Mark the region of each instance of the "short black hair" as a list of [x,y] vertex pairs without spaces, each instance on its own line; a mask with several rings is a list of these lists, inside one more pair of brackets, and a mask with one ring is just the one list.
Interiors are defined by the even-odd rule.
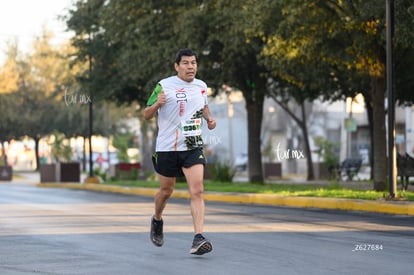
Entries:
[[188,48],[184,48],[179,50],[176,55],[175,63],[178,64],[180,63],[182,56],[195,56],[197,63],[198,61],[198,57],[196,53],[192,50]]

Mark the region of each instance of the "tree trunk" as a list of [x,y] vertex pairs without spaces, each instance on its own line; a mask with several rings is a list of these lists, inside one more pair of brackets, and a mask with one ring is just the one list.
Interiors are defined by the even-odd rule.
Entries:
[[373,170],[373,146],[374,142],[373,133],[373,113],[371,101],[372,101],[370,93],[366,95],[364,94],[366,108],[367,110],[367,115],[369,130],[370,137],[370,141],[371,147],[369,151],[369,164],[371,168],[370,171],[370,177],[371,181],[374,177]]
[[39,153],[39,145],[40,139],[39,137],[35,137],[34,139],[35,143],[35,160],[36,166],[35,171],[39,171],[40,164]]
[[[0,142],[1,144],[2,149],[1,154],[1,158],[3,158],[4,164],[6,166],[8,165],[7,156],[5,148],[5,141],[3,140]],[[1,166],[1,161],[0,164]]]
[[261,97],[257,97],[257,99],[253,101],[248,102],[246,101],[247,116],[248,124],[248,158],[249,156],[248,167],[249,181],[252,182],[263,183],[264,180],[263,175],[262,163],[261,144],[261,127],[263,115],[263,103],[264,99]]
[[314,180],[314,173],[312,157],[311,150],[310,151],[309,135],[307,129],[307,124],[305,108],[305,104],[303,101],[301,104],[302,120],[302,121],[299,125],[302,130],[304,139],[305,147],[305,152],[307,164],[307,172],[308,170],[307,176],[307,180]]
[[87,137],[85,136],[83,136],[83,142],[82,163],[82,171],[85,172],[86,172],[86,147]]
[[374,160],[373,165],[374,187],[374,191],[384,191],[386,187],[387,164],[386,157],[386,140],[385,117],[384,98],[385,100],[385,81],[384,77],[371,76],[371,87],[372,99],[371,104],[373,111],[373,158]]
[[148,172],[153,171],[152,158],[152,153],[155,151],[156,135],[152,134],[154,140],[150,140],[149,133],[154,131],[153,126],[152,128],[153,121],[148,121],[144,119],[141,119],[141,161],[142,169],[144,172]]

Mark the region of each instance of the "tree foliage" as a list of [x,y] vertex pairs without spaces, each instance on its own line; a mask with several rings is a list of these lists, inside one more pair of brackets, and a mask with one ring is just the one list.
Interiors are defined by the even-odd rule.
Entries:
[[[121,1],[88,0],[76,2],[67,19],[68,27],[77,33],[72,44],[78,48],[77,58],[83,62],[89,60],[93,66],[82,74],[83,85],[94,92],[94,96],[124,102],[138,101],[143,106],[156,81],[173,73],[172,61],[178,48],[189,47],[199,50],[200,58],[199,76],[217,91],[223,83],[241,90],[245,98],[248,115],[249,147],[249,172],[251,181],[262,181],[260,129],[264,96],[271,95],[283,104],[293,99],[301,106],[316,99],[335,100],[363,93],[366,99],[372,131],[375,190],[383,189],[385,181],[385,119],[384,115],[385,83],[385,3],[381,4],[377,1],[301,0],[254,0],[232,1],[225,0]],[[411,31],[413,20],[413,2],[408,0],[396,0],[395,52],[399,60],[395,63],[397,95],[400,102],[412,101],[412,77],[405,72],[413,66],[413,35]]]
[[249,42],[244,32],[245,20],[250,8],[245,4],[240,10],[238,3],[226,1],[191,1],[187,0],[175,1],[100,1],[90,0],[85,2],[77,2],[68,19],[68,27],[74,30],[77,35],[73,42],[79,49],[79,58],[91,57],[94,65],[89,83],[95,83],[94,90],[102,97],[115,99],[121,102],[137,100],[143,106],[156,82],[162,78],[175,73],[173,69],[175,54],[179,48],[190,47],[199,51],[200,58],[199,77],[217,90],[224,83],[242,90],[245,97],[249,120],[249,155],[252,160],[249,169],[252,181],[262,181],[260,130],[266,79],[264,75],[264,67],[259,64],[257,58],[262,42],[256,39]]
[[[55,46],[51,44],[54,35],[44,28],[42,35],[33,40],[33,53],[26,55],[21,55],[16,44],[11,44],[7,52],[6,61],[0,69],[0,85],[1,89],[0,98],[0,138],[2,142],[15,138],[30,137],[34,139],[36,144],[36,156],[38,156],[38,150],[39,140],[49,135],[56,129],[68,138],[78,136],[86,137],[89,133],[88,100],[88,95],[76,81],[75,76],[85,67],[82,63],[72,64],[73,47],[68,44]],[[126,115],[124,111],[115,110],[115,105],[102,102],[98,102],[95,107],[94,126],[94,134],[108,135],[115,130],[114,126],[119,118]]]
[[[324,100],[334,100],[362,93],[365,97],[369,114],[372,142],[374,181],[374,189],[379,190],[385,189],[386,169],[386,144],[384,107],[385,93],[385,61],[386,57],[385,40],[385,5],[378,5],[377,1],[320,1],[296,0],[294,1],[280,1],[283,19],[271,35],[264,37],[267,45],[264,51],[265,62],[275,78],[291,85],[282,89],[277,89],[276,93],[279,99],[286,101],[293,97],[299,104],[304,99],[309,100],[320,98]],[[395,46],[395,52],[401,60],[412,60],[413,47],[407,41],[412,41],[412,34],[408,34],[406,29],[412,19],[407,12],[412,5],[411,1],[395,1],[399,11],[396,15],[396,29],[394,42]],[[413,95],[407,92],[410,88],[410,82],[401,71],[401,65],[396,61],[398,96],[399,102],[412,101]]]
[[8,48],[6,54],[6,59],[1,68],[0,69],[0,94],[15,92],[18,88],[19,72],[18,64],[16,62],[18,58],[18,48],[17,44],[13,43],[9,43]]

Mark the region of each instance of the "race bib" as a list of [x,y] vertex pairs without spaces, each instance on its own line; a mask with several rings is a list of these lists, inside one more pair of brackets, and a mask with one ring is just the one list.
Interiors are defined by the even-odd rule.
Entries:
[[193,136],[200,136],[202,133],[202,125],[201,127],[202,120],[198,118],[199,119],[194,119],[182,120],[181,123],[181,127],[182,133],[184,137]]

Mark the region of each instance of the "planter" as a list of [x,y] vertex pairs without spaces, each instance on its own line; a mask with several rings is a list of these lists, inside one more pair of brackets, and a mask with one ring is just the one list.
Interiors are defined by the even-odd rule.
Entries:
[[10,166],[0,166],[0,181],[11,181],[12,179],[12,167]]
[[141,168],[141,164],[139,163],[119,163],[115,165],[115,177],[119,179],[126,180],[137,180],[139,177],[139,171]]
[[280,162],[277,162],[273,163],[265,163],[263,164],[264,172],[264,176],[266,179],[271,178],[281,178],[282,176],[282,169],[281,164]]
[[44,164],[40,164],[40,181],[43,182],[80,182],[80,163],[76,162],[70,162],[66,163]]
[[40,167],[40,182],[58,182],[56,172],[56,164],[41,164]]
[[59,176],[59,182],[75,182],[79,183],[80,181],[80,163],[78,162],[69,162],[65,163],[60,163],[56,166],[57,168],[57,173]]

